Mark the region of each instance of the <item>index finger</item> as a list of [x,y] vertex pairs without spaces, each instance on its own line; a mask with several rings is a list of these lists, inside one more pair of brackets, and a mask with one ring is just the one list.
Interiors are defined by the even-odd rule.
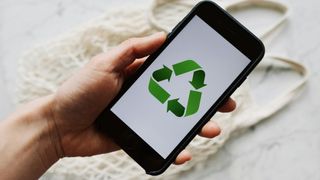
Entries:
[[219,109],[220,112],[229,112],[233,111],[236,107],[236,102],[231,98],[229,98]]

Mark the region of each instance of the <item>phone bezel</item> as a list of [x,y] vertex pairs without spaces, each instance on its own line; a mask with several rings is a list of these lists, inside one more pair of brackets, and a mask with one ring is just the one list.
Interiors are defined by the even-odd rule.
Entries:
[[[149,56],[145,62],[133,77],[126,81],[119,93],[99,116],[96,121],[96,128],[110,137],[131,157],[145,170],[147,174],[154,175],[160,174],[166,170],[175,159],[179,152],[183,150],[197,134],[203,126],[217,111],[219,106],[240,86],[247,76],[261,60],[264,55],[264,46],[262,42],[241,24],[216,4],[210,1],[202,1],[195,6],[190,12],[172,31],[164,43],[156,52]],[[248,57],[251,61],[248,65],[238,76],[206,113],[169,155],[166,159],[163,158],[130,128],[110,110],[111,108],[143,73],[154,61],[158,56],[190,21],[196,14],[198,16],[203,20],[241,52]],[[140,107],[144,109],[148,107]]]

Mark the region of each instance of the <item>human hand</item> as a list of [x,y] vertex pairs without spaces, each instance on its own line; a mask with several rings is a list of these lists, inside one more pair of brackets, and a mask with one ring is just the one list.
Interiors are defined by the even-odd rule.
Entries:
[[[59,138],[53,143],[60,148],[58,157],[71,156],[87,156],[111,152],[120,148],[107,136],[98,132],[94,126],[95,119],[118,93],[122,86],[123,82],[137,70],[144,61],[144,57],[150,55],[160,47],[167,37],[164,33],[157,33],[151,36],[140,38],[133,38],[126,41],[114,48],[109,52],[101,54],[95,57],[84,67],[77,72],[68,80],[63,84],[53,96],[51,106],[51,117],[47,119],[54,124],[53,133],[57,134]],[[216,136],[220,133],[220,128],[213,122],[208,122],[202,129],[199,135],[205,137],[212,138]],[[182,151],[178,156],[175,162],[177,164],[181,164],[191,159],[190,153],[186,151]],[[220,112],[228,112],[233,110],[236,106],[234,100],[230,99],[220,108]]]

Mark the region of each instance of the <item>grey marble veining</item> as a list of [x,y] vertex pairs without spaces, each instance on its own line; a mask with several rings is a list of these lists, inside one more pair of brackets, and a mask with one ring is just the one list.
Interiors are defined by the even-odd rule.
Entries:
[[[275,115],[252,128],[248,131],[233,138],[214,156],[200,168],[184,173],[181,178],[189,180],[198,179],[209,180],[213,179],[234,180],[268,180],[272,179],[291,180],[320,180],[320,116],[319,112],[320,102],[320,40],[319,36],[320,28],[319,13],[320,1],[308,0],[304,1],[288,0],[281,0],[289,5],[292,10],[288,22],[270,39],[266,40],[267,51],[292,57],[306,64],[311,72],[310,80],[304,92],[291,104]],[[12,101],[14,95],[13,90],[15,84],[17,60],[23,52],[35,44],[51,39],[99,15],[107,9],[127,3],[132,3],[132,1],[100,0],[89,1],[85,0],[52,0],[48,1],[34,0],[0,0],[0,111],[0,118],[4,118],[4,116],[14,109]],[[247,23],[245,18],[238,17],[249,25],[255,25],[261,23],[258,15],[258,19]],[[272,68],[264,79],[270,79]],[[134,3],[144,3],[146,0],[139,0]],[[250,13],[243,15],[250,17]],[[263,93],[265,89],[258,89]]]

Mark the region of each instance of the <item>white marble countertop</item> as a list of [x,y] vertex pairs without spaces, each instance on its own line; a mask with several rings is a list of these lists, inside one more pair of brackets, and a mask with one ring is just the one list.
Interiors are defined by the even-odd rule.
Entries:
[[[306,179],[311,180],[320,180],[320,114],[318,110],[320,106],[320,17],[319,13],[320,1],[310,0],[303,1],[287,0],[281,0],[288,4],[292,10],[289,21],[282,30],[281,35],[272,40],[272,45],[267,45],[267,51],[275,52],[289,56],[306,64],[311,69],[311,76],[307,88],[299,98],[279,113],[238,137],[232,139],[203,168],[196,171],[185,173],[182,177],[186,179],[190,179],[257,180],[281,179],[296,180]],[[0,0],[0,110],[0,119],[4,119],[7,114],[15,110],[13,100],[16,75],[17,60],[23,52],[36,43],[45,41],[79,25],[109,9],[125,3],[133,3],[129,0],[118,1],[114,0],[96,0],[92,1],[80,0],[52,0],[48,1],[34,0]],[[134,3],[142,3],[147,0],[139,0]]]

